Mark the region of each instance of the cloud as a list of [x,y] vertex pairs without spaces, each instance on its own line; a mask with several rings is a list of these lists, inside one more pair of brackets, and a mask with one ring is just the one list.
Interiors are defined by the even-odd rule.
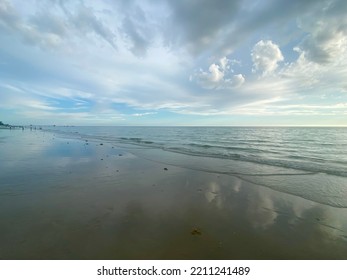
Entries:
[[223,71],[230,70],[230,65],[231,61],[226,57],[222,57],[220,60],[220,66]]
[[[324,3],[322,9],[312,11],[308,16],[299,20],[299,26],[304,32],[308,34],[295,49],[295,50],[304,55],[307,60],[320,64],[328,64],[340,59],[347,51],[347,21],[346,17],[341,15],[340,13],[347,10],[347,5],[345,1],[333,1]],[[316,18],[320,18],[320,20],[316,20]]]
[[93,9],[84,5],[82,1],[75,10],[76,11],[72,12],[63,5],[63,2],[60,2],[60,6],[69,20],[71,26],[74,30],[79,31],[82,35],[86,34],[91,33],[95,34],[102,38],[107,42],[114,48],[116,49],[116,35],[103,23],[101,19],[97,18]]
[[213,64],[210,65],[208,71],[210,72],[206,72],[201,69],[200,70],[195,76],[197,80],[197,81],[202,87],[207,88],[218,88],[223,80],[224,74],[223,70],[221,69],[219,65],[213,63]]
[[147,112],[143,113],[139,113],[131,114],[131,116],[137,117],[141,117],[150,115],[154,115],[158,113],[156,112]]
[[33,44],[37,44],[43,47],[53,47],[57,44],[60,39],[58,35],[53,33],[47,32],[41,32],[35,28],[35,26],[23,20],[23,19],[16,9],[6,0],[0,3],[0,29],[1,27],[9,34],[14,34],[18,36],[22,40],[26,43]]
[[9,2],[4,0],[0,4],[0,22],[2,27],[8,29],[15,28],[18,22],[18,15],[15,10],[10,4]]
[[336,99],[336,103],[341,101],[341,94],[347,93],[347,83],[345,78],[347,74],[347,20],[342,11],[347,11],[347,3],[344,1],[326,1],[320,8],[309,11],[305,17],[298,17],[298,26],[305,34],[294,49],[299,55],[298,59],[290,63],[280,71],[280,78],[284,79],[293,92],[300,93],[301,96],[318,96],[322,97],[327,95],[331,99]]
[[[271,0],[215,1],[210,0],[176,1],[109,1],[97,2],[88,0],[72,1],[11,1],[1,0],[0,5],[0,70],[1,108],[26,112],[33,115],[54,118],[54,113],[74,115],[78,118],[98,120],[115,108],[133,121],[147,112],[157,112],[156,118],[160,119],[162,113],[181,114],[182,119],[197,116],[217,116],[221,118],[227,116],[268,116],[279,115],[338,114],[344,118],[346,109],[335,104],[347,104],[347,22],[346,18],[347,2],[341,0],[275,1]],[[155,116],[142,119],[153,120]]]
[[46,49],[50,49],[69,45],[76,41],[76,37],[83,41],[86,35],[93,34],[103,39],[114,48],[116,48],[116,35],[103,23],[101,19],[97,18],[93,9],[84,5],[83,2],[72,8],[66,8],[62,1],[58,3],[52,2],[50,7],[35,5],[32,12],[27,14],[20,13],[12,4],[5,0],[0,5],[0,25],[11,34],[17,36],[27,44],[37,45]]
[[130,51],[135,55],[140,57],[144,57],[150,44],[151,33],[149,27],[148,29],[146,25],[147,21],[144,13],[140,7],[136,7],[134,15],[127,15],[123,20],[121,32],[123,32],[126,38],[130,40],[131,44]]
[[262,40],[255,44],[251,53],[254,68],[252,69],[256,72],[260,72],[264,76],[272,73],[278,68],[278,63],[284,60],[283,56],[278,46],[269,40],[264,41]]
[[206,89],[218,89],[233,88],[241,86],[245,82],[245,78],[242,74],[232,75],[233,71],[231,67],[231,60],[223,56],[218,63],[213,63],[208,67],[208,72],[201,69],[193,74],[190,78],[191,81],[195,81],[202,87]]
[[167,28],[166,33],[167,43],[174,48],[181,46],[186,47],[191,54],[198,54],[214,46],[216,39],[223,35],[223,29],[233,22],[234,17],[240,9],[241,1],[239,0],[233,1],[217,0],[213,1],[207,0],[194,0],[190,1],[180,0],[175,1],[167,1],[169,7],[171,11],[170,16],[170,22]]
[[217,45],[214,49],[214,52],[225,55],[229,55],[255,35],[265,31],[265,32],[278,33],[278,30],[282,30],[292,23],[293,20],[305,14],[316,7],[321,8],[321,1],[311,0],[304,1],[298,0],[287,1],[287,0],[270,1],[265,0],[261,1],[244,0],[236,16],[229,18],[233,21],[228,27],[223,29],[223,37],[219,38]]
[[63,37],[67,35],[69,28],[67,21],[62,17],[60,17],[51,13],[47,13],[47,11],[40,11],[29,19],[29,24],[30,24],[35,27],[35,29],[39,31],[41,33],[49,33],[54,34],[58,36]]
[[0,109],[1,108],[14,109],[27,110],[50,111],[55,111],[60,108],[56,107],[54,103],[48,101],[41,97],[28,95],[25,90],[21,89],[21,88],[10,85],[0,85],[1,101]]
[[284,26],[298,16],[303,15],[315,7],[321,7],[321,1],[311,0],[304,1],[296,0],[289,1],[283,0],[276,1],[268,0],[257,1],[249,0],[238,0],[234,1],[222,0],[213,1],[207,0],[200,1],[196,0],[190,1],[179,0],[175,1],[166,1],[170,11],[167,15],[169,19],[169,23],[164,30],[165,34],[166,42],[172,49],[183,48],[194,56],[228,56],[250,39],[255,33],[269,27],[269,26],[278,29],[278,26]]

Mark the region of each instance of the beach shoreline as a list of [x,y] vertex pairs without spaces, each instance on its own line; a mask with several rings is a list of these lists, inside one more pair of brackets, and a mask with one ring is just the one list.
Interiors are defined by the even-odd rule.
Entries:
[[[345,208],[337,208],[310,201],[303,198],[266,188],[231,175],[195,170],[147,159],[129,149],[106,142],[74,138],[45,131],[15,131],[1,130],[0,141],[2,148],[0,200],[0,218],[3,229],[0,233],[0,259],[347,259],[347,212]],[[151,154],[151,149],[146,149],[146,155]],[[193,159],[203,161],[203,157]]]

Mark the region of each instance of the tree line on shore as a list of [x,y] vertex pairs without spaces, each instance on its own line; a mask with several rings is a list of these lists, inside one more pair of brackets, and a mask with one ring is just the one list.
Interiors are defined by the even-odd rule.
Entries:
[[6,128],[10,129],[14,128],[12,129],[20,128],[24,130],[24,126],[19,125],[15,125],[5,124],[4,122],[0,121],[0,128],[4,128],[2,129]]
[[0,126],[4,126],[9,127],[11,126],[8,124],[6,124],[1,121],[0,122]]

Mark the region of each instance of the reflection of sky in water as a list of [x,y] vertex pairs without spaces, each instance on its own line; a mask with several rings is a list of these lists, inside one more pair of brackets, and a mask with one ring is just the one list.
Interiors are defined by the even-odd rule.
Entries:
[[208,187],[205,193],[205,196],[208,202],[209,203],[213,203],[219,208],[220,208],[224,205],[222,205],[222,201],[219,191],[220,193],[220,186],[215,182],[211,182]]
[[[261,192],[256,189],[253,196],[248,196],[248,206],[246,207],[245,216],[252,226],[259,228],[265,229],[273,224],[278,214],[275,211],[273,202],[271,198],[266,196]],[[229,208],[223,204],[227,203],[232,204],[232,205],[239,204],[235,197],[224,193],[226,186],[222,187],[216,182],[210,182],[205,192],[205,196],[208,203],[213,203],[218,209]],[[242,189],[242,182],[240,179],[236,179],[231,189],[235,194],[239,193]],[[241,203],[245,203],[242,199]]]
[[18,130],[1,130],[0,132],[3,136],[5,146],[0,149],[1,162],[0,163],[2,167],[10,166],[11,167],[20,161],[24,161],[30,159],[35,159],[36,154],[40,156],[43,151],[47,149],[47,147],[51,145],[50,141],[46,141],[43,134],[37,131],[33,132],[24,131]]
[[[0,176],[2,184],[0,188],[0,218],[3,227],[0,232],[1,258],[80,258],[100,259],[135,258],[178,258],[209,259],[252,258],[347,258],[347,210],[327,206],[251,184],[231,176],[195,171],[145,160],[106,144],[91,142],[87,145],[82,141],[53,138],[51,134],[22,134],[18,133],[11,143],[6,143],[7,148],[0,153],[13,161],[11,166],[4,161],[0,163],[3,172]],[[201,235],[195,236],[190,233],[195,227],[201,231]]]
[[[296,249],[302,246],[301,250],[312,250],[312,248],[305,248],[313,246],[315,251],[319,252],[320,243],[328,244],[331,246],[346,246],[347,220],[347,213],[346,209],[341,209],[323,205],[308,201],[304,199],[276,192],[266,188],[258,186],[253,186],[236,178],[232,180],[226,176],[218,182],[212,180],[208,185],[205,192],[205,196],[207,203],[215,205],[220,211],[215,213],[215,217],[216,221],[226,213],[230,221],[241,220],[246,227],[251,227],[257,232],[263,232],[269,235],[269,238],[274,238],[274,240],[283,239],[280,243],[286,242],[297,245]],[[347,250],[342,250],[341,255],[335,254],[343,258],[347,258]],[[233,227],[231,222],[230,224],[224,219],[225,227]],[[327,248],[331,252],[332,248]],[[303,244],[308,241],[307,245]],[[282,244],[278,244],[279,248]]]
[[260,227],[260,228],[265,229],[270,226],[274,224],[276,219],[278,215],[275,211],[274,204],[272,200],[268,197],[264,196],[261,192],[259,192],[254,200],[250,203],[248,208],[247,211],[247,216],[253,226],[257,228]]
[[[93,153],[95,153],[94,147],[87,147],[90,145],[85,145],[84,143],[72,141],[71,140],[66,142],[67,141],[61,142],[65,144],[63,145],[52,145],[48,147],[44,151],[44,156],[48,156],[53,157],[57,156],[60,157],[87,157],[93,155]],[[83,148],[81,148],[81,145],[83,145]]]
[[138,149],[133,152],[138,155],[158,161],[195,170],[224,174],[235,175],[241,179],[248,182],[264,186],[281,192],[295,195],[316,202],[335,207],[342,207],[347,208],[347,178],[324,173],[310,172],[288,168],[278,167],[250,162],[216,158],[211,158],[193,157],[189,155],[169,152],[167,151],[164,152],[159,149],[155,150],[149,149]]

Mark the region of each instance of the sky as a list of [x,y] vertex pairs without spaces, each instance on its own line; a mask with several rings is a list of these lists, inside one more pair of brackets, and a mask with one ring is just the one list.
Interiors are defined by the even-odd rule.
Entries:
[[314,125],[323,126],[336,125],[347,126],[347,1],[343,0],[171,0],[121,0],[117,1],[59,0],[0,0],[0,121],[13,124],[74,125],[258,125]]

